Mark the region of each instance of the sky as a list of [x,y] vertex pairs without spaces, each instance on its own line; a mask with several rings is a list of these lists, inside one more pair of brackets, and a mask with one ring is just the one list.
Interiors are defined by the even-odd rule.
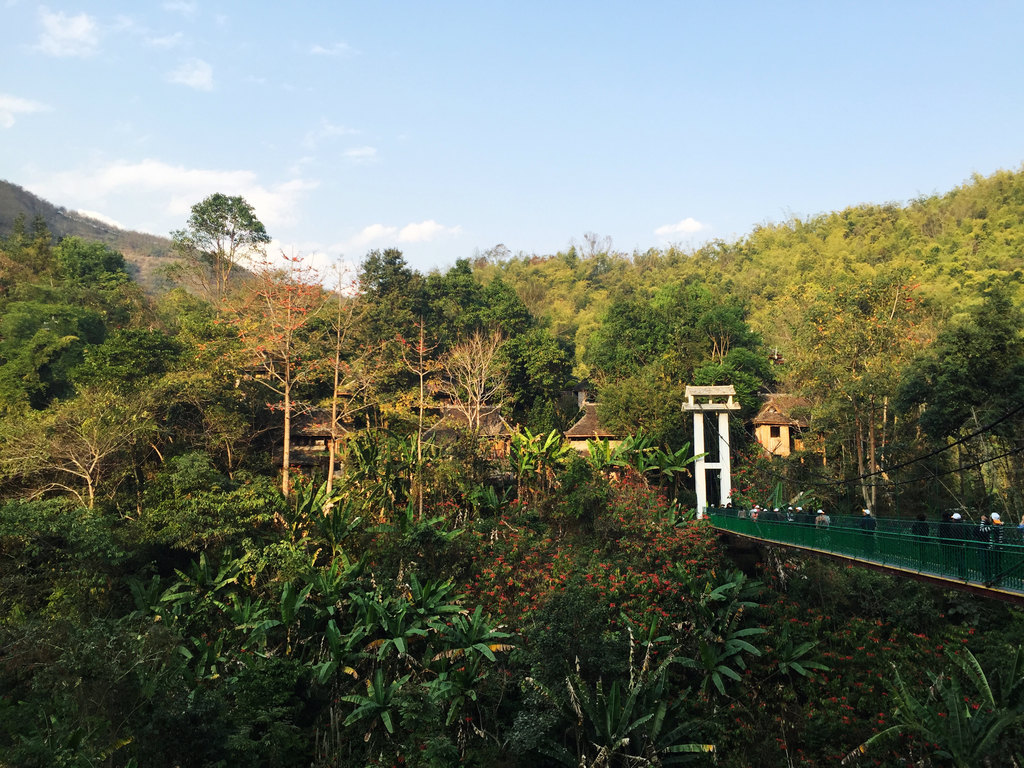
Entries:
[[902,202],[950,190],[977,175],[1021,168],[1024,157],[1024,2],[643,2],[469,2],[295,2],[176,0],[81,2],[0,0],[0,176],[50,201],[132,229],[164,235],[185,226],[191,206],[214,192],[245,197],[274,239],[274,249],[324,262],[358,263],[371,248],[400,248],[411,266],[427,272],[503,245],[512,254],[553,254],[595,233],[623,252],[741,238],[757,226],[869,203]]

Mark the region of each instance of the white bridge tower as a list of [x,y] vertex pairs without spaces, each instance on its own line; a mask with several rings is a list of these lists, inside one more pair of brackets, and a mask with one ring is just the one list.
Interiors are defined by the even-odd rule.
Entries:
[[[722,386],[687,386],[685,390],[686,399],[681,408],[694,414],[694,433],[693,450],[696,457],[694,470],[697,500],[697,517],[702,519],[708,507],[708,472],[717,473],[719,493],[718,506],[724,506],[731,498],[731,470],[728,421],[729,411],[739,410],[741,406],[735,400],[735,390],[732,385]],[[717,440],[712,446],[715,450],[707,450],[705,439],[705,414],[718,415]]]

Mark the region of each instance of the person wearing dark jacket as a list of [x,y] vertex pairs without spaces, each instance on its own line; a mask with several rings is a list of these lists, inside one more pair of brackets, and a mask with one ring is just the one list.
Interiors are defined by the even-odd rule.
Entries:
[[864,535],[865,553],[868,557],[874,557],[876,550],[875,531],[877,527],[877,521],[872,515],[870,510],[866,508],[863,511],[863,516],[860,523]]
[[975,530],[975,546],[981,578],[986,583],[991,581],[993,575],[992,550],[992,522],[989,514],[982,514],[978,525]]
[[926,560],[926,545],[929,534],[929,526],[924,513],[919,513],[911,526],[910,531],[915,545],[914,549],[919,569],[924,567]]
[[967,571],[966,548],[967,544],[973,537],[969,524],[963,521],[961,513],[957,512],[952,514],[951,523],[952,537],[954,541],[954,560],[955,574],[961,579],[967,579]]
[[952,514],[948,511],[944,511],[941,516],[937,531],[940,542],[941,560],[941,564],[943,571],[950,574],[954,573],[956,566],[956,561],[954,549],[955,545],[954,541],[955,537],[952,518]]
[[991,514],[992,526],[992,549],[993,571],[993,585],[998,584],[1002,571],[1002,557],[1004,541],[1004,530],[1001,516],[997,513]]

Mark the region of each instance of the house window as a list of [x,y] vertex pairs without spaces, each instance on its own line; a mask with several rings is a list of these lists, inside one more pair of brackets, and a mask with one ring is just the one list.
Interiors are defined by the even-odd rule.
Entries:
[[770,437],[775,438],[779,438],[781,435],[781,426],[770,426]]

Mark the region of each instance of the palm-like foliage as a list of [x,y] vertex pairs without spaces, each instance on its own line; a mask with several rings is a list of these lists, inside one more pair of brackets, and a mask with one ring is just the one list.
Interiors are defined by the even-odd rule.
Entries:
[[587,461],[595,471],[606,471],[613,468],[632,467],[645,476],[659,476],[670,487],[674,496],[677,492],[681,478],[689,471],[688,467],[698,458],[691,454],[691,443],[686,443],[676,451],[670,448],[664,449],[655,444],[654,439],[641,430],[637,434],[626,437],[623,441],[613,446],[609,440],[588,440],[588,450]]
[[318,486],[310,484],[295,484],[295,509],[291,513],[288,522],[294,539],[314,537],[329,547],[331,560],[341,559],[347,561],[344,551],[344,542],[360,528],[362,517],[357,514],[359,504],[350,497],[343,497],[338,493],[329,491],[326,482]]
[[747,639],[766,633],[764,627],[744,627],[741,623],[746,610],[757,605],[750,599],[759,587],[758,582],[749,582],[742,573],[736,572],[728,581],[713,588],[709,581],[700,586],[693,582],[695,618],[693,630],[697,640],[696,655],[681,659],[682,666],[701,672],[700,690],[705,691],[712,686],[725,696],[725,679],[738,682],[742,679],[740,673],[747,668],[744,655],[760,656],[761,652]]
[[810,677],[814,670],[823,671],[829,671],[830,667],[822,663],[809,658],[810,652],[818,645],[818,641],[806,641],[798,644],[794,642],[786,626],[781,634],[779,641],[776,645],[775,653],[778,659],[777,671],[784,675],[795,674],[804,677]]
[[[678,764],[715,751],[714,745],[692,742],[695,726],[682,712],[683,696],[673,697],[668,689],[668,668],[675,658],[671,655],[657,667],[650,666],[653,645],[649,645],[640,669],[632,669],[629,683],[615,680],[607,690],[601,680],[592,686],[576,674],[566,679],[568,701],[563,714],[571,724],[571,740],[549,743],[546,750],[549,756],[568,766],[589,766],[593,768],[610,768],[614,766],[653,766]],[[552,692],[538,685],[538,689],[549,698],[554,699]]]
[[[934,755],[949,762],[957,768],[970,768],[990,764],[986,761],[1000,748],[1000,739],[1007,729],[1024,718],[1024,680],[1021,676],[1022,648],[1018,647],[1010,668],[998,676],[995,690],[975,657],[965,648],[960,654],[946,653],[951,665],[941,674],[932,676],[930,685],[923,696],[911,689],[894,666],[894,680],[890,688],[890,695],[895,704],[894,718],[897,722],[861,744],[843,759],[843,764],[852,763],[873,747],[890,741],[900,735],[914,736],[934,746]],[[964,681],[969,685],[972,696],[966,695]]]
[[360,722],[368,721],[365,739],[369,739],[378,721],[382,723],[389,734],[394,734],[395,705],[402,688],[410,680],[410,674],[389,682],[385,682],[383,670],[378,668],[372,679],[367,681],[365,694],[353,694],[340,697],[342,701],[356,705],[354,711],[349,714],[343,724],[347,726]]
[[536,491],[550,490],[555,474],[567,462],[573,451],[572,447],[565,443],[557,429],[547,434],[533,434],[527,427],[512,433],[509,454],[509,458],[517,477],[518,493],[521,499],[525,490]]

